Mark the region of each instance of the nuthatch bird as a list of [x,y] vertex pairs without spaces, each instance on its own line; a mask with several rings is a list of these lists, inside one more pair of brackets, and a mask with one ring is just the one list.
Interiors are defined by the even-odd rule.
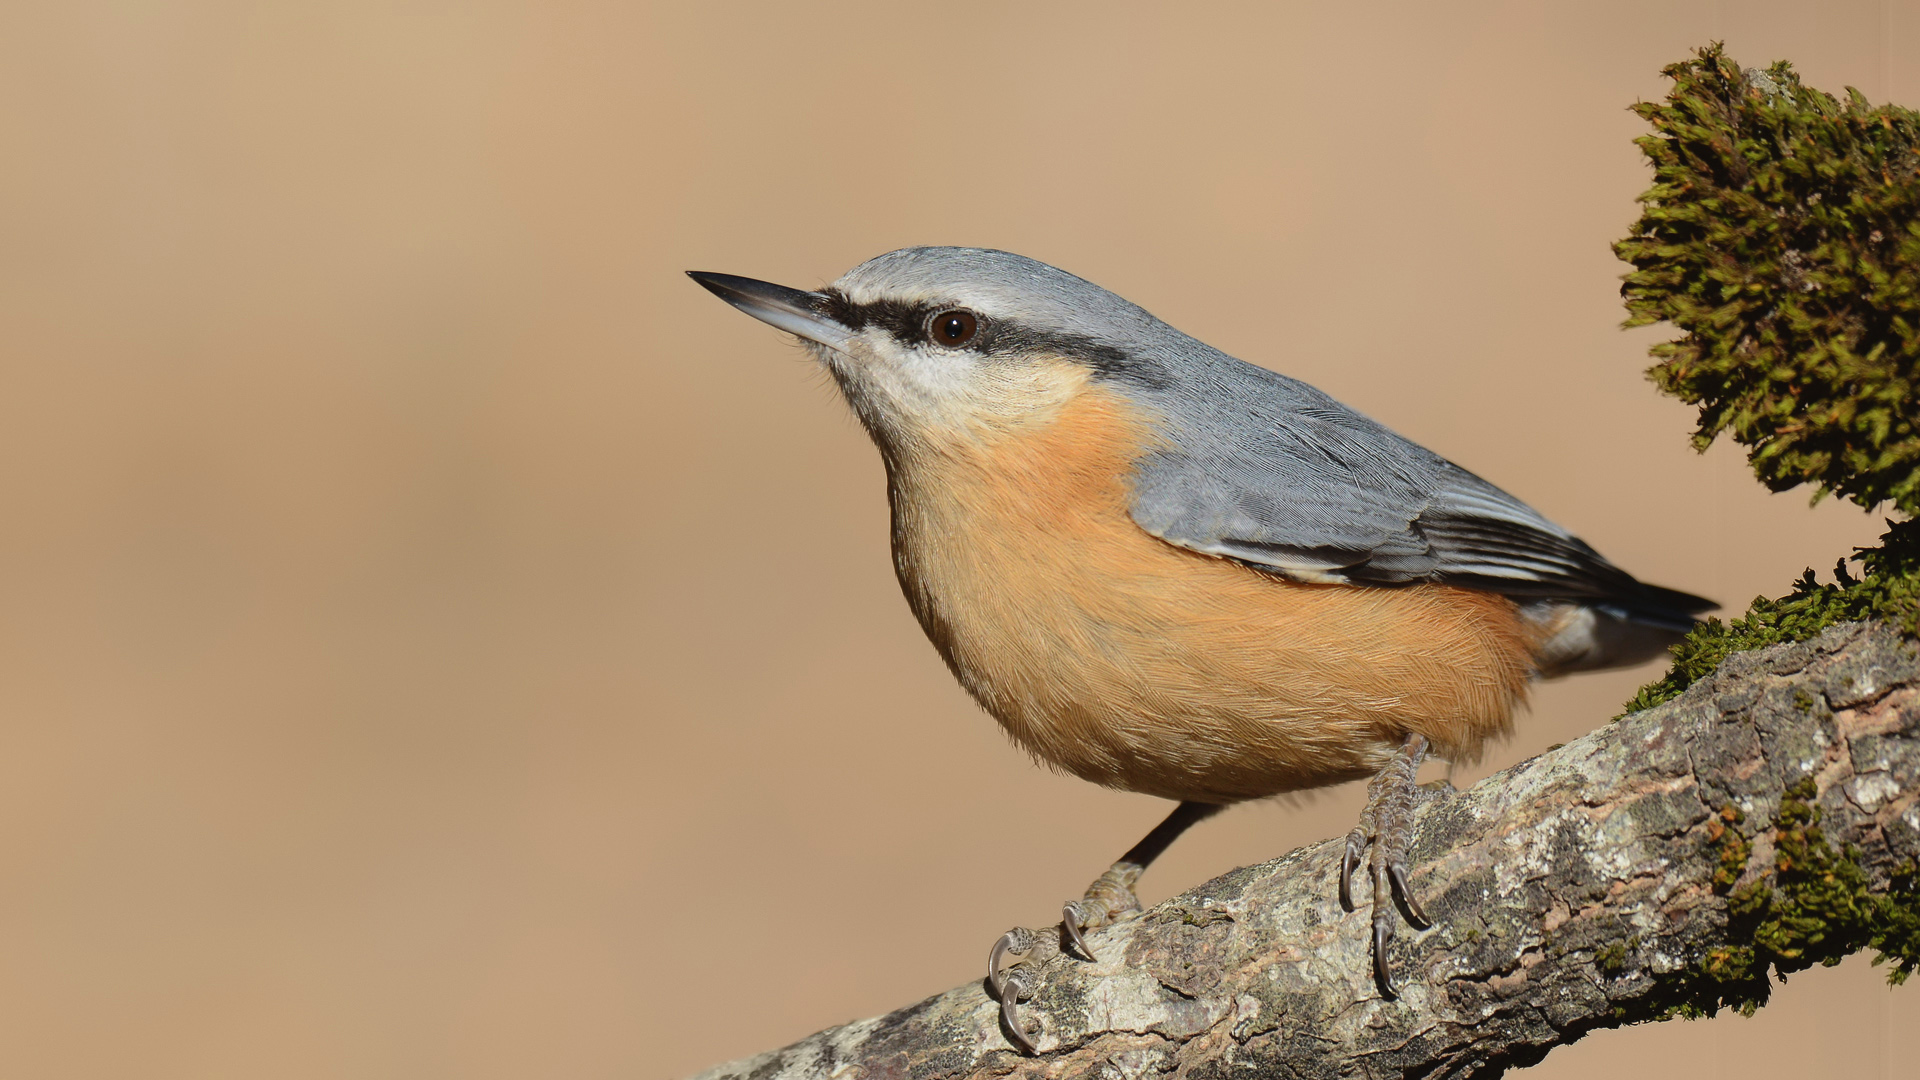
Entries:
[[1681,638],[1710,600],[1640,582],[1516,498],[1304,384],[1216,351],[1112,293],[1048,265],[1003,251],[914,247],[875,257],[816,293],[718,273],[690,276],[739,310],[801,338],[831,374],[883,455],[888,478],[895,571],[914,615],[962,685],[1035,759],[1098,784],[1179,801],[1171,816],[1065,908],[1058,934],[1015,928],[992,946],[988,979],[1015,1045],[1034,1050],[1016,1005],[1034,993],[1039,963],[1071,947],[1091,957],[1084,933],[1139,911],[1134,886],[1145,867],[1185,829],[1230,804],[1372,776],[1367,807],[1347,843],[1338,889],[1350,911],[1352,872],[1371,847],[1373,974],[1383,996],[1395,995],[1385,956],[1396,907],[1418,929],[1426,922],[1405,883],[1416,774],[1424,754],[1465,761],[1509,729],[1531,679],[1642,662]]

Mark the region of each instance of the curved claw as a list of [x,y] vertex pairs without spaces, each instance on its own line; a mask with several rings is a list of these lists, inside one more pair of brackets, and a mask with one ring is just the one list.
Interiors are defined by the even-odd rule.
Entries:
[[1403,866],[1395,864],[1389,866],[1388,873],[1392,885],[1393,895],[1410,925],[1417,930],[1427,930],[1432,924],[1417,904],[1406,881],[1406,873]]
[[1069,901],[1064,904],[1062,924],[1071,942],[1088,960],[1097,962],[1097,957],[1084,938],[1081,927],[1082,915],[1080,902]]
[[1009,953],[1023,957],[1032,947],[1032,932],[1023,928],[1017,927],[1008,931],[996,940],[990,951],[987,978],[987,987],[991,995],[1004,1000],[1009,985],[1000,978],[1000,965]]
[[1021,1053],[1031,1056],[1037,1054],[1037,1048],[1027,1035],[1018,1012],[1018,1003],[1021,987],[1015,980],[1007,980],[1001,986],[996,995],[999,1001],[1001,1017],[1010,1040]]
[[1372,951],[1373,969],[1377,987],[1384,999],[1396,1001],[1398,994],[1392,982],[1387,962],[1387,945],[1391,938],[1391,927],[1385,920],[1376,920],[1373,925],[1373,946]]
[[1353,872],[1359,864],[1366,846],[1366,836],[1362,829],[1356,828],[1348,834],[1339,880],[1339,899],[1343,909],[1349,913],[1355,910],[1351,890]]

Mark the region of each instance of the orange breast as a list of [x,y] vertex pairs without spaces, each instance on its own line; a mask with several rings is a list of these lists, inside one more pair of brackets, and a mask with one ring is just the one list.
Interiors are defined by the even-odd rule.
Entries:
[[1505,733],[1528,682],[1535,634],[1505,597],[1444,586],[1385,588],[1303,584],[1167,544],[1141,530],[1127,514],[1129,466],[1149,443],[1151,424],[1128,401],[1062,361],[1052,374],[1070,385],[1052,415],[1007,429],[950,433],[890,461],[896,566],[910,605],[960,680],[1021,746],[1052,766],[1104,785],[1177,799],[1230,803],[1373,774],[1408,732],[1424,734],[1441,757],[1472,758],[1488,738]]

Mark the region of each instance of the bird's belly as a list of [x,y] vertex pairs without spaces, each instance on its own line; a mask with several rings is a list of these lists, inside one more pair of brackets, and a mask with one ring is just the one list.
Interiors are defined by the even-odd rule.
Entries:
[[[1439,756],[1470,760],[1488,739],[1505,732],[1530,676],[1531,632],[1512,602],[1495,594],[1435,585],[1388,588],[1302,584],[1165,543],[1141,530],[1126,513],[1125,454],[1102,462],[1082,438],[935,476],[895,476],[895,566],[914,612],[959,679],[1020,745],[1048,764],[1102,785],[1178,799],[1231,803],[1371,775],[1408,733],[1425,734]],[[1080,481],[1041,486],[1064,472]]]
[[964,583],[953,582],[932,605],[945,632],[934,636],[961,681],[1020,745],[1050,764],[1099,784],[1171,798],[1223,802],[1262,797],[1371,775],[1408,732],[1424,733],[1442,757],[1472,758],[1488,738],[1505,732],[1528,675],[1526,646],[1510,604],[1500,598],[1443,587],[1384,589],[1294,584],[1236,564],[1175,549],[1147,536],[1165,572],[1111,573],[1029,559],[1007,560]]

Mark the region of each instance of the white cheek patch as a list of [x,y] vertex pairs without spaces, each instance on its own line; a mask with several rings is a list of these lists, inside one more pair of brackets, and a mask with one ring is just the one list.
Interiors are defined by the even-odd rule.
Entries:
[[923,395],[929,404],[958,402],[970,398],[976,389],[983,360],[978,354],[961,350],[942,350],[930,347],[899,349],[898,370],[905,381]]
[[842,352],[847,372],[858,391],[871,396],[871,405],[904,421],[919,425],[961,423],[976,409],[981,357],[968,351],[903,346],[887,332],[871,328],[857,335]]
[[905,345],[883,330],[871,327],[853,336],[846,349],[832,352],[827,358],[855,408],[870,425],[907,440],[940,435],[979,439],[1009,433],[1053,416],[1086,382],[1085,372],[1074,365],[1031,358],[988,358],[970,350]]

